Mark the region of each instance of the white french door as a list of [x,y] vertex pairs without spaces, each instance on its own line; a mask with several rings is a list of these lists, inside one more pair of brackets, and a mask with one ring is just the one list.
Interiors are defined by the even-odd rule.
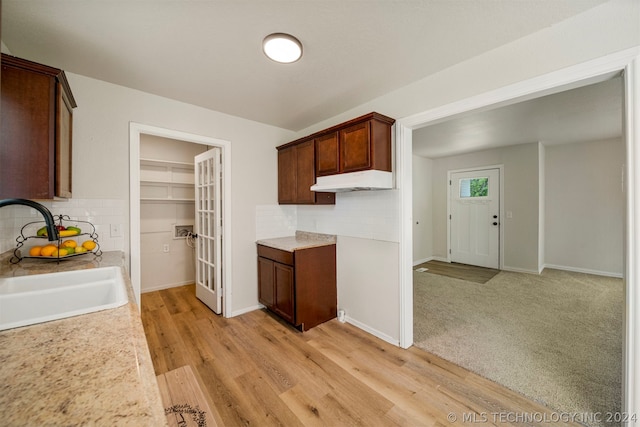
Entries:
[[220,147],[215,147],[195,157],[196,199],[195,206],[197,242],[196,249],[196,297],[218,314],[222,314],[222,237],[222,172],[221,151]]
[[499,269],[500,213],[500,172],[498,168],[450,173],[450,255],[451,261],[466,264]]

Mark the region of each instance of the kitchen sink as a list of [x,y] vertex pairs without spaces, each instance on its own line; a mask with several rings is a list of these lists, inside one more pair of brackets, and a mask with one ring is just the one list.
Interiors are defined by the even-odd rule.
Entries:
[[0,330],[3,330],[56,320],[122,306],[128,302],[126,287],[120,267],[105,267],[101,268],[14,277],[0,279]]

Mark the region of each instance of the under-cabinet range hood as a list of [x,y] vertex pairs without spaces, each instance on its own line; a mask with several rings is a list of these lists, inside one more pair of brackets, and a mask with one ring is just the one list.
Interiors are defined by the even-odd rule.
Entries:
[[310,187],[311,191],[320,192],[341,192],[363,190],[380,190],[393,188],[393,178],[391,172],[376,170],[366,170],[364,171],[352,172],[326,176],[317,177],[316,183]]

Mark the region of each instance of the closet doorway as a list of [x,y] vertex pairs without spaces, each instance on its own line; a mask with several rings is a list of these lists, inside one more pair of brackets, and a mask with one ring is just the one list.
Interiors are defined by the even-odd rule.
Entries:
[[[217,259],[206,260],[216,265],[217,288],[220,292],[218,296],[219,303],[216,312],[231,313],[230,288],[230,213],[230,149],[229,142],[206,137],[132,123],[130,129],[130,170],[131,174],[130,205],[131,279],[138,302],[140,293],[193,283],[200,283],[202,276],[195,266],[202,264],[202,256],[215,255]],[[221,196],[218,200],[219,229],[217,233],[226,239],[217,238],[221,243],[215,254],[198,246],[197,234],[202,225],[198,219],[196,169],[196,157],[208,152],[216,152],[219,160],[218,175],[220,186],[217,190]],[[207,237],[211,237],[207,230]]]

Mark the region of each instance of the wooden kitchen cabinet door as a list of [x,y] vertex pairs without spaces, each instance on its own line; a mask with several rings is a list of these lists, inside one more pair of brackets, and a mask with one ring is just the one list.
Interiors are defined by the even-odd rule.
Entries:
[[8,55],[2,54],[1,104],[2,118],[0,124],[0,198],[52,199],[56,197],[71,198],[71,145],[72,111],[76,104],[63,71]]
[[297,172],[296,159],[296,153],[295,146],[282,149],[278,151],[278,200],[280,204],[292,204],[296,202],[296,176]]
[[340,131],[340,146],[341,172],[345,173],[369,169],[371,168],[370,122],[364,122],[349,127]]
[[261,256],[258,256],[258,280],[259,302],[291,323],[295,323],[295,285],[294,270],[293,266],[286,265]]
[[55,173],[55,195],[59,197],[68,198],[72,197],[72,106],[71,101],[59,82],[58,85],[58,94],[56,116],[56,129],[55,144],[56,150]]
[[258,287],[259,295],[259,302],[269,308],[274,307],[275,303],[274,273],[274,261],[262,257],[258,257],[258,279],[259,289]]
[[335,204],[335,193],[323,193],[310,191],[310,187],[316,182],[315,167],[315,143],[313,139],[300,141],[293,144],[278,148],[278,204]]
[[274,262],[274,275],[275,301],[274,310],[283,318],[289,322],[295,323],[295,314],[294,273],[294,267]]
[[315,139],[316,149],[316,176],[324,176],[338,174],[340,170],[339,157],[339,153],[338,132],[332,132],[330,133],[319,137]]
[[296,146],[296,202],[300,204],[310,204],[315,203],[315,192],[311,191],[310,188],[315,182],[315,167],[314,160],[315,158],[314,141],[310,140]]

